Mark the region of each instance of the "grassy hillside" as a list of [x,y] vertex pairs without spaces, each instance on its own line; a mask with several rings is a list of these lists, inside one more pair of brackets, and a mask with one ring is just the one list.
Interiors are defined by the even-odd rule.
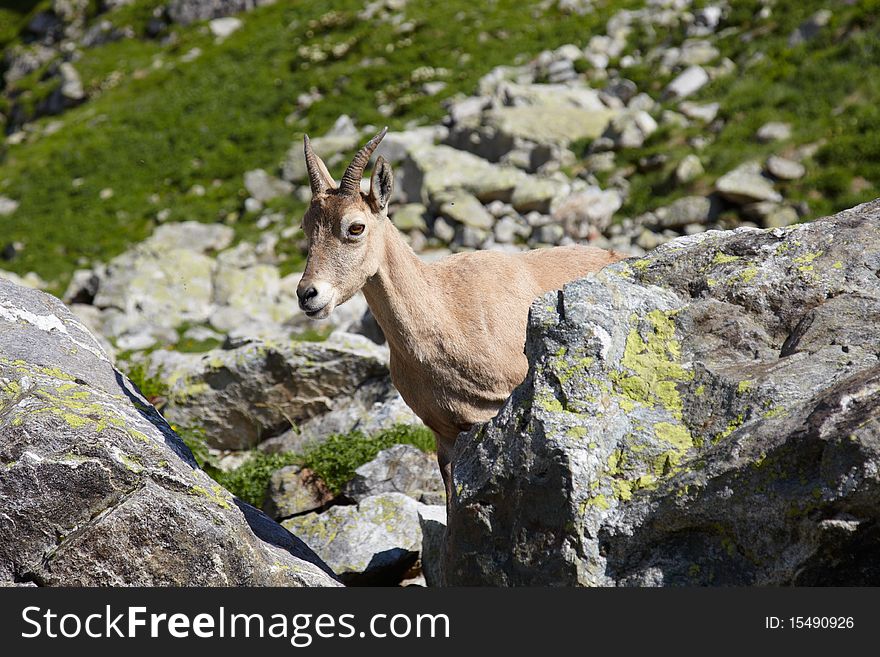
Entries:
[[[344,112],[359,125],[388,123],[393,129],[440,119],[443,99],[459,92],[474,93],[478,78],[497,65],[514,63],[565,43],[586,44],[592,34],[603,33],[610,14],[640,2],[596,2],[597,12],[580,17],[538,7],[547,3],[502,0],[485,2],[410,0],[404,11],[408,20],[400,26],[357,18],[365,3],[349,0],[280,2],[241,16],[244,27],[219,43],[202,24],[169,27],[155,38],[147,36],[147,22],[160,1],[143,0],[101,16],[117,25],[131,27],[136,36],[83,50],[75,64],[90,100],[57,117],[39,118],[23,143],[0,145],[0,194],[20,201],[19,211],[1,219],[0,244],[20,240],[26,247],[15,259],[0,266],[21,273],[36,271],[60,291],[75,266],[106,259],[149,234],[161,210],[170,210],[168,220],[233,221],[241,238],[255,233],[255,216],[244,214],[242,172],[258,167],[274,170],[291,143],[305,130],[320,135]],[[619,215],[638,214],[684,194],[707,192],[716,177],[748,158],[763,156],[780,146],[757,144],[753,133],[767,120],[785,120],[795,126],[790,146],[819,143],[808,176],[784,188],[786,198],[807,201],[812,218],[878,196],[880,163],[880,2],[873,0],[835,4],[831,22],[813,41],[790,48],[788,34],[826,2],[777,0],[768,19],[757,18],[762,2],[736,1],[714,43],[737,64],[737,72],[712,83],[692,99],[720,102],[723,126],[701,153],[708,172],[685,187],[670,187],[668,168],[632,174],[630,198]],[[651,153],[667,153],[671,164],[692,149],[686,140],[707,130],[699,125],[685,129],[662,129],[642,148],[621,154],[634,165]],[[49,2],[0,2],[0,46],[12,47],[30,17]],[[26,107],[50,95],[59,82],[41,70],[13,83],[4,93]],[[630,35],[628,53],[680,43],[686,35],[673,32]],[[646,63],[623,73],[657,99],[667,80]],[[301,207],[292,197],[276,203],[292,223],[298,221]],[[306,110],[297,111],[296,98],[314,88],[323,98]],[[445,89],[432,97],[421,91],[425,81],[445,81]],[[300,257],[293,243],[281,245],[295,267]],[[395,108],[388,118],[377,110],[383,103]],[[203,187],[204,195],[193,194],[194,185]]]
[[[177,39],[167,46],[143,35],[150,8],[160,2],[140,2],[108,16],[118,24],[132,25],[140,36],[88,49],[77,64],[85,89],[96,97],[62,115],[62,130],[6,149],[0,169],[0,193],[21,201],[20,211],[4,221],[3,240],[21,240],[27,247],[7,268],[21,273],[34,270],[60,286],[79,260],[103,260],[149,234],[159,210],[170,208],[170,220],[216,221],[243,209],[242,172],[260,166],[274,171],[287,148],[305,129],[318,135],[328,129],[342,112],[351,115],[358,125],[387,123],[393,127],[439,119],[443,114],[442,99],[459,91],[472,92],[479,77],[496,65],[510,63],[520,54],[535,54],[549,44],[580,40],[599,22],[597,16],[573,17],[549,10],[540,21],[531,20],[532,5],[508,1],[480,6],[466,2],[433,3],[428,0],[415,0],[407,6],[413,30],[398,34],[393,27],[356,19],[363,2],[308,0],[272,5],[242,16],[244,27],[218,44],[203,25],[172,27]],[[285,121],[295,111],[297,96],[314,88],[325,96],[300,117]],[[434,97],[417,92],[423,83],[434,78],[448,83],[446,89]],[[378,114],[378,105],[396,101],[397,111],[388,119]],[[279,205],[298,219],[297,201],[290,199]],[[249,233],[252,217],[243,216],[237,224],[242,235]],[[189,63],[182,60],[196,47],[202,54]],[[49,93],[31,78],[33,95]],[[98,198],[102,189],[113,189],[113,197],[102,201]],[[195,184],[206,188],[204,197],[189,193]]]

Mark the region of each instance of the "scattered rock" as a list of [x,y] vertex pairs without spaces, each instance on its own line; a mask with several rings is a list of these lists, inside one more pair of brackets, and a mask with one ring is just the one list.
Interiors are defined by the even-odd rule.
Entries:
[[602,232],[610,225],[613,215],[622,206],[623,200],[619,192],[612,190],[602,190],[597,187],[591,187],[583,191],[575,193],[558,203],[553,211],[553,220],[564,226],[566,234],[578,239],[583,239],[594,233]]
[[402,493],[419,500],[423,493],[442,493],[444,489],[436,457],[410,445],[394,445],[380,452],[374,460],[357,468],[354,478],[343,486],[342,494],[347,498],[359,503],[370,496],[388,492]]
[[333,495],[324,483],[310,470],[297,465],[289,465],[274,472],[269,484],[263,509],[269,516],[277,520],[313,511],[320,509],[333,499]]
[[422,540],[418,514],[420,504],[408,496],[397,493],[385,493],[364,499],[357,505],[332,507],[323,513],[312,513],[291,518],[282,523],[284,527],[300,536],[337,574],[342,582],[348,585],[397,585],[417,562]]
[[675,98],[685,98],[695,93],[708,83],[710,79],[709,76],[702,67],[695,65],[690,66],[670,82],[666,89],[665,96]]
[[249,11],[257,7],[273,3],[276,0],[173,0],[168,4],[167,15],[173,22],[185,25],[198,21],[214,19]]
[[293,193],[293,186],[290,182],[278,179],[270,175],[264,169],[258,169],[249,171],[244,174],[244,185],[251,197],[262,203],[268,202],[276,198],[287,196]]
[[439,192],[434,195],[434,202],[438,204],[437,214],[455,223],[480,229],[487,230],[492,228],[494,221],[492,217],[476,197],[462,190],[455,190],[451,191]]
[[761,166],[756,163],[746,163],[725,174],[716,181],[716,190],[725,198],[735,203],[746,203],[756,201],[767,201],[780,202],[783,198],[774,188],[771,181],[761,175]]
[[0,196],[0,216],[9,216],[16,212],[19,206],[19,202],[15,200],[5,196]]
[[720,107],[719,103],[716,102],[703,104],[699,104],[688,101],[684,101],[678,105],[678,110],[688,118],[702,121],[705,123],[711,123],[717,117]]
[[704,169],[698,156],[694,154],[689,154],[682,159],[676,167],[675,172],[675,179],[678,184],[686,184],[691,182],[700,176],[704,173]]
[[229,36],[242,27],[243,24],[241,20],[235,17],[224,17],[220,18],[214,19],[209,22],[209,28],[212,34],[218,38],[223,39]]
[[823,27],[827,26],[834,15],[829,9],[821,9],[800,25],[789,37],[788,43],[790,47],[794,47],[812,39],[820,33]]
[[628,148],[640,148],[651,134],[659,128],[656,122],[647,112],[640,110],[627,110],[612,118],[602,136],[613,141],[615,149]]
[[796,161],[777,156],[772,156],[767,160],[766,167],[768,172],[774,177],[781,180],[795,180],[803,177],[806,172],[805,166]]
[[756,134],[757,140],[762,143],[768,143],[774,141],[781,141],[788,140],[791,136],[791,128],[790,124],[781,122],[768,122],[760,127]]

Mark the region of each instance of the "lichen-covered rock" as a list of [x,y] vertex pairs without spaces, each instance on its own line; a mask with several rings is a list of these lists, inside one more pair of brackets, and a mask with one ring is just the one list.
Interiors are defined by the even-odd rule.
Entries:
[[387,492],[397,492],[418,499],[425,493],[432,494],[441,493],[444,489],[436,457],[410,445],[400,444],[381,451],[373,460],[357,468],[353,479],[344,485],[342,492],[349,499],[358,502],[370,496]]
[[769,230],[712,231],[665,243],[646,258],[619,263],[536,301],[531,310],[526,348],[531,372],[494,419],[458,439],[454,464],[454,489],[447,541],[446,574],[448,584],[615,585],[879,584],[877,526],[880,519],[880,361],[880,200],[810,224]]
[[70,312],[54,297],[0,280],[0,499],[4,500],[0,523],[0,581],[72,586],[119,585],[266,585],[281,586],[334,585],[335,580],[327,567],[301,542],[263,514],[236,499],[199,469],[191,454],[172,429],[124,376],[113,368],[99,344]]
[[227,449],[247,449],[288,429],[293,425],[346,405],[349,397],[362,386],[388,378],[387,351],[362,336],[337,333],[324,342],[270,342],[258,340],[230,349],[217,349],[201,354],[189,354],[158,350],[149,355],[148,373],[159,378],[170,386],[169,401],[163,412],[170,421],[181,426],[199,426],[210,446]]
[[418,513],[420,504],[408,496],[398,493],[382,493],[365,499],[357,505],[335,506],[323,513],[313,513],[292,518],[283,522],[283,526],[302,537],[305,542],[330,565],[344,583],[352,585],[397,585],[417,561],[422,539]]
[[324,482],[308,468],[297,465],[290,465],[274,472],[270,481],[263,510],[272,518],[281,519],[308,512],[321,508],[333,499],[333,495]]

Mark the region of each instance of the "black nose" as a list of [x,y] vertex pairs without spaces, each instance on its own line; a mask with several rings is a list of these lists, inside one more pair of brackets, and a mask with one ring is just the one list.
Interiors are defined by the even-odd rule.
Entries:
[[302,291],[297,291],[300,302],[304,303],[318,295],[318,290],[313,286],[311,286]]

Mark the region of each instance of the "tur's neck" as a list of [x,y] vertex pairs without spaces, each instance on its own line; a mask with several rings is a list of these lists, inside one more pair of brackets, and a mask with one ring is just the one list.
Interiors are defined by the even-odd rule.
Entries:
[[385,226],[386,238],[377,273],[366,282],[363,291],[370,308],[387,339],[392,350],[412,354],[417,357],[430,343],[431,336],[435,334],[439,318],[438,291],[433,284],[433,277],[428,266],[420,260],[405,241],[397,229],[390,222]]

